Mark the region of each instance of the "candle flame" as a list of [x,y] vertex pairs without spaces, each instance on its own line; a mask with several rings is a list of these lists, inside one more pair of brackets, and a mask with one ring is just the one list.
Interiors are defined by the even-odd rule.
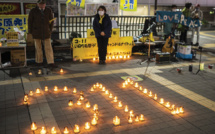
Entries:
[[88,122],[85,123],[85,128],[86,130],[90,129],[90,123]]
[[29,92],[30,97],[31,96],[33,96],[33,91],[31,89]]
[[170,103],[168,101],[165,106],[169,108],[170,107]]
[[117,96],[114,97],[114,102],[115,102],[119,101],[117,100]]
[[98,110],[98,105],[96,104],[94,104],[93,109],[94,111]]
[[48,86],[45,86],[45,91],[48,92]]
[[139,88],[140,92],[141,91],[143,90],[141,85]]
[[93,118],[91,122],[92,125],[96,125],[97,123],[97,122],[96,118]]
[[33,130],[33,131],[37,129],[36,123],[34,122],[32,122],[31,126],[31,130]]
[[71,100],[69,100],[68,105],[69,106],[71,106],[69,107],[73,106],[73,101]]
[[147,94],[147,89],[145,88],[143,92],[145,94]]
[[164,99],[162,97],[160,100],[160,104],[164,104]]
[[135,87],[138,87],[138,83],[135,83]]
[[39,88],[37,88],[36,91],[37,94],[40,94],[41,93]]
[[68,134],[69,132],[68,127],[65,127],[64,130],[64,134]]
[[109,98],[113,98],[113,96],[110,92],[109,97]]
[[128,112],[128,106],[126,104],[125,108],[125,112]]
[[46,130],[45,127],[42,127],[41,131],[39,132],[42,134],[46,134]]
[[74,132],[76,133],[80,132],[79,127],[78,125],[75,125]]
[[77,93],[77,89],[75,87],[73,90],[74,95],[75,94]]
[[116,125],[120,125],[120,120],[118,116],[115,116],[113,119],[113,124]]
[[157,100],[157,94],[155,94],[154,99],[155,100]]
[[133,121],[131,116],[129,116],[128,123],[132,123]]
[[94,90],[93,86],[90,90],[92,93]]
[[51,130],[51,134],[56,134],[57,132],[55,127],[52,127]]
[[139,116],[136,116],[135,118],[135,122],[139,122]]
[[152,92],[150,91],[149,93],[149,97],[152,97]]
[[58,87],[56,85],[54,88],[55,93],[56,92],[58,91]]
[[122,107],[122,102],[120,100],[118,103],[118,107]]
[[89,100],[86,104],[86,108],[90,108],[91,106]]
[[144,115],[142,113],[140,116],[140,121],[144,121]]
[[60,69],[60,73],[63,73],[64,72],[62,68]]
[[67,86],[64,86],[64,91],[67,92],[68,90]]

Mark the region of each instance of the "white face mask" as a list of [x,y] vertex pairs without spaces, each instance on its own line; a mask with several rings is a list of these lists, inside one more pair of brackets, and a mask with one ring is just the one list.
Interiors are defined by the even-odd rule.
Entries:
[[104,15],[104,11],[98,11],[98,13],[101,17],[102,16]]

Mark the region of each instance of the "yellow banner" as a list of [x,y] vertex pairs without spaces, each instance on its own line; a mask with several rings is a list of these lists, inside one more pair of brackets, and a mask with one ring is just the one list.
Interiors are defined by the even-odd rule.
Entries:
[[20,30],[24,32],[27,32],[28,28],[28,15],[1,15],[0,20],[0,39],[3,38],[7,37],[6,36],[6,33],[16,27]]
[[[113,28],[112,30],[111,37],[120,37],[120,29],[118,28]],[[93,29],[87,29],[87,36],[88,38],[95,37],[95,33]]]
[[66,4],[70,4],[71,3],[73,5],[83,8],[85,7],[85,0],[67,0]]
[[[97,39],[95,38],[74,38],[73,41],[73,58],[76,59],[88,59],[96,57],[98,57],[98,52]],[[123,37],[113,38],[109,38],[109,40],[107,50],[107,56],[113,56],[119,55],[117,56],[131,55],[132,53],[133,41],[133,37],[131,36],[127,37]]]
[[120,9],[126,11],[136,11],[137,9],[137,0],[121,0],[120,3]]

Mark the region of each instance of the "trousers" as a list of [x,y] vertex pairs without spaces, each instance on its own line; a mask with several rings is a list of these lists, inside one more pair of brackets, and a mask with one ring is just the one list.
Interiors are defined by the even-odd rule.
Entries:
[[194,29],[193,27],[192,34],[192,43],[194,40],[194,36],[196,30],[197,33],[197,41],[195,42],[199,43],[199,38],[200,34],[199,34],[201,27],[195,27]]
[[107,48],[109,38],[101,37],[97,37],[98,49],[99,59],[102,60],[106,60]]
[[[44,40],[44,45],[45,53],[47,61],[48,64],[52,64],[54,63],[54,59],[53,50],[51,44],[51,39],[49,38]],[[35,51],[36,51],[35,55],[36,63],[42,63],[43,61],[43,57],[42,44],[42,40],[40,39],[34,39],[35,45]]]

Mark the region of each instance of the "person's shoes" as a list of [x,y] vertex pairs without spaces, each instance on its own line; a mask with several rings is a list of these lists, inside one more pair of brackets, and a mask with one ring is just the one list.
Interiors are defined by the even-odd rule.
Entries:
[[52,69],[57,68],[59,67],[57,65],[53,63],[54,64],[48,64],[48,68]]
[[104,63],[103,62],[101,59],[99,62],[100,65]]
[[102,61],[105,66],[106,62],[106,61],[104,60]]

